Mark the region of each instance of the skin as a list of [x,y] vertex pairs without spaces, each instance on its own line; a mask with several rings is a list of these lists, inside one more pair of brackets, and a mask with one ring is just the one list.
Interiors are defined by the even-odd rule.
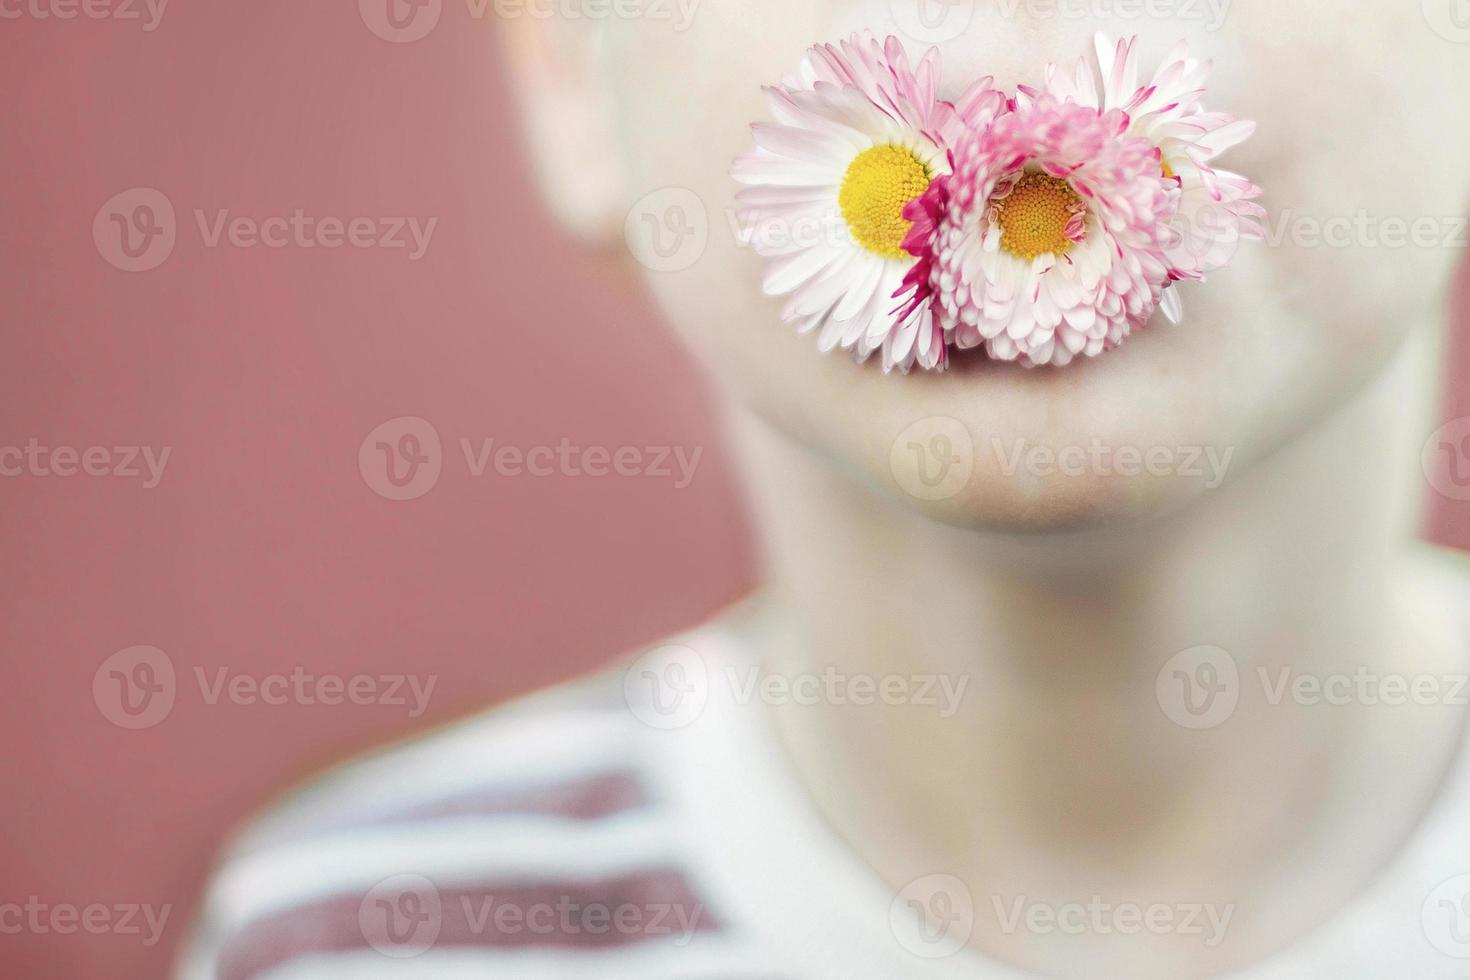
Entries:
[[[637,272],[721,394],[766,551],[768,588],[759,609],[733,625],[766,651],[773,671],[968,676],[980,691],[947,720],[916,709],[816,705],[773,712],[792,767],[831,826],[894,889],[938,868],[965,881],[982,908],[971,944],[984,954],[1056,977],[1200,977],[1246,966],[1299,939],[1367,886],[1424,817],[1462,738],[1462,708],[1268,704],[1257,672],[1441,675],[1465,670],[1465,645],[1453,612],[1463,606],[1464,570],[1413,542],[1425,489],[1418,456],[1435,427],[1445,286],[1461,251],[1449,244],[1387,248],[1381,224],[1330,247],[1312,239],[1312,223],[1334,218],[1448,219],[1463,213],[1470,121],[1446,95],[1470,90],[1470,49],[1433,31],[1417,5],[1374,5],[1346,16],[1315,3],[1239,0],[1214,31],[1200,21],[1055,17],[1045,5],[980,2],[966,30],[942,42],[948,95],[982,72],[1008,88],[1089,51],[1092,31],[1140,35],[1147,69],[1180,37],[1217,63],[1208,104],[1259,122],[1259,134],[1223,162],[1265,186],[1276,242],[1243,245],[1231,267],[1185,292],[1186,324],[1155,323],[1111,354],[1061,370],[1028,371],[963,353],[948,374],[899,377],[818,349],[778,320],[780,302],[760,294],[761,262],[729,233],[730,161],[749,146],[748,123],[764,116],[759,87],[791,71],[805,46],[864,27],[891,34],[899,3],[706,0],[682,32],[666,21],[508,18],[502,32],[527,122],[527,140],[551,209],[595,245],[620,243],[630,206],[660,187],[692,190],[710,214],[709,245],[687,270]],[[1236,907],[1226,940],[1205,950],[1196,937],[1014,934],[987,913],[994,895],[1053,901],[1205,902]],[[1161,712],[1154,678],[1174,654],[1205,644],[1229,651],[1245,684],[1228,724],[1190,732]],[[1212,452],[1223,473],[1123,473],[1118,466],[1008,466],[1016,448]],[[935,432],[950,432],[972,474],[937,500],[916,479]]]

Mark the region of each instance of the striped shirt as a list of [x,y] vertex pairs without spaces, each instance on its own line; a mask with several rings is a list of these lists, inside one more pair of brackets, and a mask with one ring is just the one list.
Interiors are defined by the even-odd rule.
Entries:
[[[946,894],[931,881],[895,895],[832,835],[786,770],[759,711],[710,678],[755,664],[730,634],[714,627],[681,639],[613,672],[503,708],[333,773],[256,821],[221,864],[177,980],[466,980],[470,978],[696,980],[963,978],[1022,980],[1029,975],[968,949],[966,918],[991,913],[983,898]],[[1366,895],[1304,941],[1236,980],[1405,977],[1450,980],[1470,973],[1470,770],[1456,774],[1412,843]]]

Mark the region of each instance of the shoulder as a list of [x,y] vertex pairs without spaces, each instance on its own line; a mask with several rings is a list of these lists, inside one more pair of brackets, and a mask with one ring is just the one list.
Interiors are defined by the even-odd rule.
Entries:
[[309,779],[253,819],[231,847],[237,858],[285,844],[360,827],[396,826],[427,817],[490,812],[537,812],[589,818],[617,811],[632,785],[637,762],[638,733],[620,699],[620,669],[610,668],[598,674],[533,694],[342,763]]
[[417,976],[409,962],[437,977],[458,975],[444,957],[473,964],[470,975],[579,976],[557,958],[587,948],[636,956],[641,944],[718,930],[716,919],[704,909],[672,844],[671,819],[659,797],[661,746],[657,730],[641,721],[625,693],[628,665],[619,665],[591,678],[538,694],[329,771],[252,821],[220,863],[209,887],[193,941],[176,974],[182,980],[244,980],[248,978]]

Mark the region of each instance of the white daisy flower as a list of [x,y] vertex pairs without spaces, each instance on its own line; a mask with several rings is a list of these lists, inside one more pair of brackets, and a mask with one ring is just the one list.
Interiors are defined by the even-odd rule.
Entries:
[[856,35],[842,44],[812,47],[797,74],[767,91],[773,122],[753,126],[756,148],[738,159],[731,173],[742,184],[740,218],[746,239],[768,262],[763,285],[767,295],[789,297],[781,315],[803,332],[815,332],[823,352],[841,347],[862,360],[881,349],[883,370],[944,369],[948,351],[943,330],[928,308],[899,310],[897,296],[916,258],[903,248],[912,224],[903,214],[908,203],[922,196],[935,178],[950,172],[949,151],[966,133],[982,128],[1006,110],[1007,101],[987,77],[972,85],[955,104],[937,98],[941,55],[932,48],[914,69],[896,37],[881,45],[873,35]]

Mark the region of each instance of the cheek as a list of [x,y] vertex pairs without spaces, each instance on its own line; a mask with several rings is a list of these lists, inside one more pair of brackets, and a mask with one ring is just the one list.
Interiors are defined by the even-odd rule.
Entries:
[[790,71],[812,36],[792,23],[811,19],[810,12],[780,16],[774,7],[762,17],[733,16],[746,9],[763,5],[706,2],[688,32],[659,31],[648,25],[619,26],[614,42],[618,56],[608,81],[615,94],[630,216],[625,229],[638,269],[663,314],[694,354],[721,375],[761,370],[763,349],[789,340],[778,321],[779,304],[761,294],[762,261],[737,241],[736,186],[730,175],[731,163],[751,145],[750,124],[766,115],[762,86]]

